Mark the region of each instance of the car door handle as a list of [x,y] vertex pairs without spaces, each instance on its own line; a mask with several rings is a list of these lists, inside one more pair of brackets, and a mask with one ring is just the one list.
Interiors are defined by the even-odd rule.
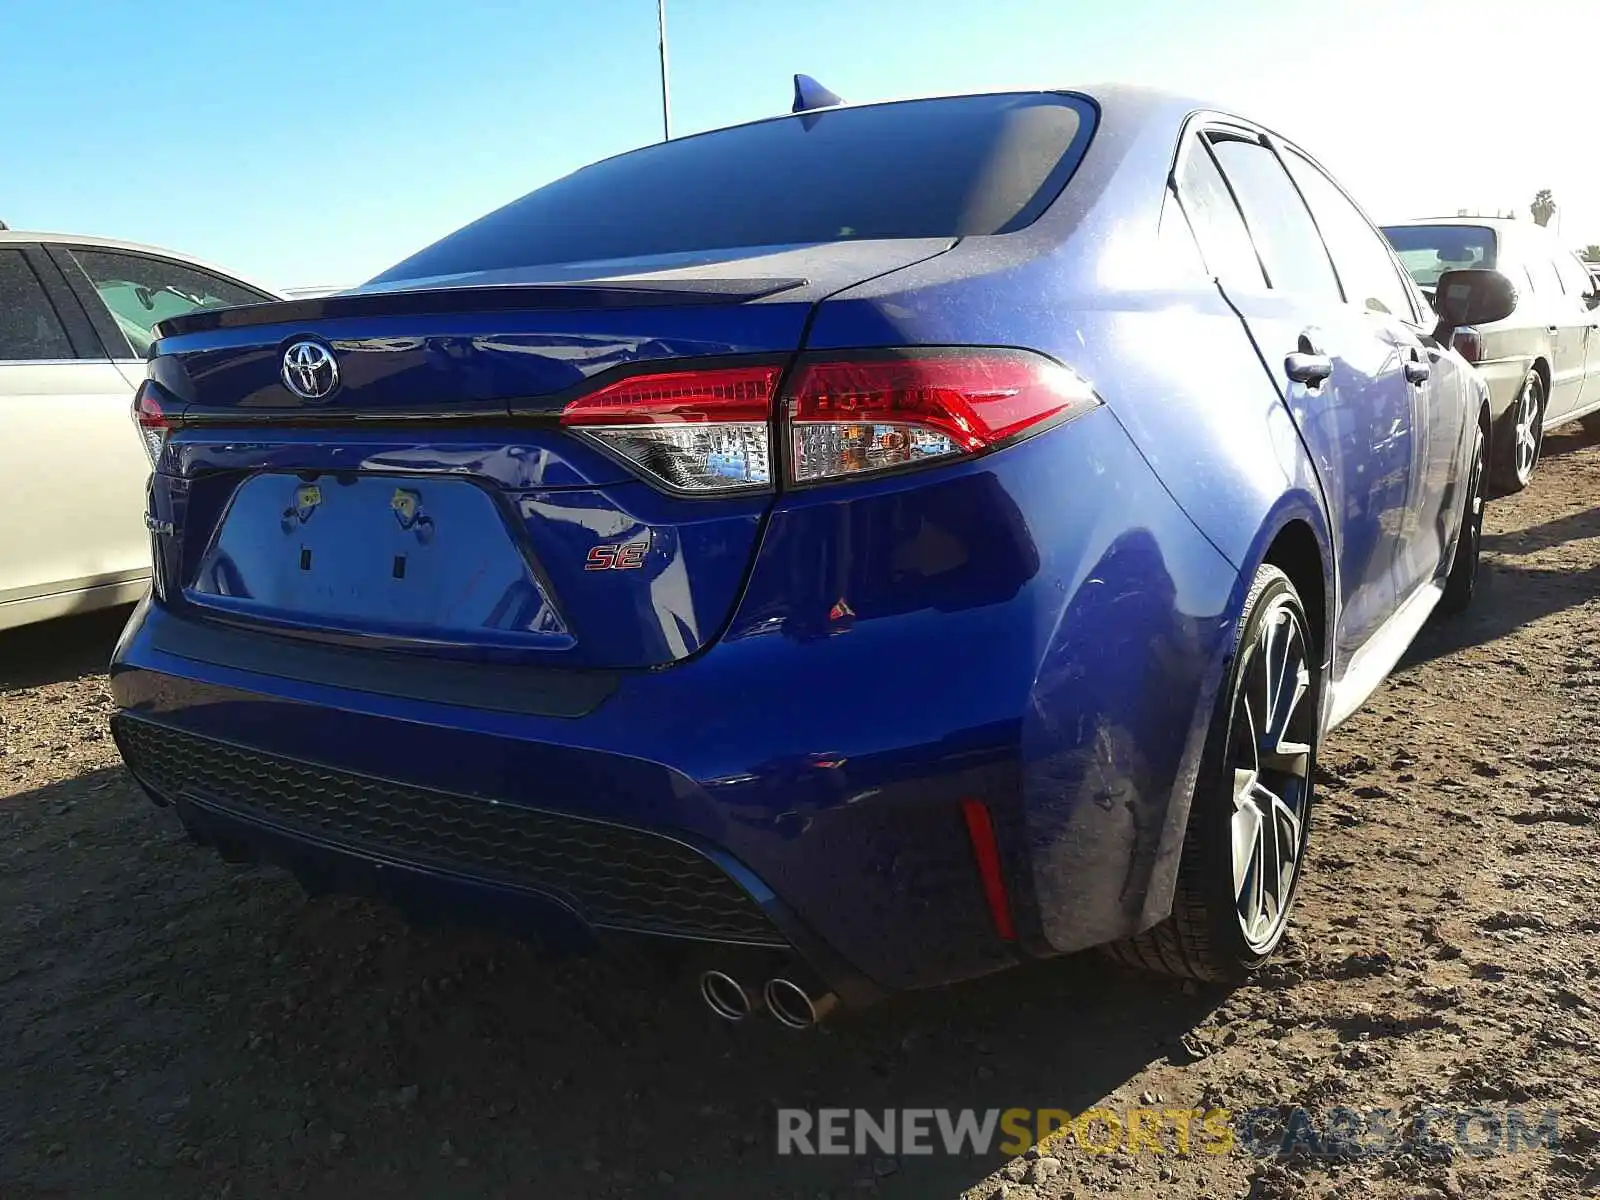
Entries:
[[1413,347],[1408,350],[1407,360],[1404,365],[1404,371],[1407,382],[1414,385],[1423,385],[1430,376],[1430,365],[1417,348]]
[[1547,326],[1547,332],[1552,335],[1558,335],[1560,331],[1560,327],[1555,325]]
[[1313,387],[1318,386],[1327,380],[1333,372],[1333,364],[1331,358],[1325,354],[1297,352],[1285,356],[1285,373],[1290,380]]

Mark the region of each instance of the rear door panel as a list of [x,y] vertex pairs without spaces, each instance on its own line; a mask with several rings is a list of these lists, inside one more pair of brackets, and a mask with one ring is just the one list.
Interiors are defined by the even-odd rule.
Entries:
[[1566,295],[1553,259],[1535,247],[1529,254],[1526,265],[1533,282],[1535,304],[1530,309],[1534,319],[1549,335],[1551,381],[1546,404],[1545,425],[1549,427],[1577,408],[1583,384],[1589,317],[1577,300]]
[[[1393,568],[1409,498],[1415,443],[1411,394],[1395,340],[1344,304],[1322,242],[1287,173],[1252,158],[1261,174],[1227,181],[1203,140],[1190,135],[1179,162],[1180,195],[1226,297],[1243,320],[1315,464],[1324,493],[1335,544],[1340,612],[1334,635],[1336,669],[1370,638],[1398,605]],[[1331,360],[1331,375],[1316,386],[1290,379],[1285,367],[1289,354],[1319,354]],[[1220,132],[1243,148],[1229,154],[1270,154],[1252,131],[1228,128]],[[1276,260],[1282,279],[1270,287],[1265,264]],[[1299,278],[1288,277],[1283,259],[1299,257]],[[1233,195],[1247,184],[1261,195],[1237,202]],[[1276,243],[1269,243],[1263,227],[1272,220]],[[1239,227],[1241,206],[1253,223]],[[1269,209],[1275,195],[1290,207]],[[1235,226],[1249,230],[1242,246]],[[1214,214],[1196,219],[1197,208]]]

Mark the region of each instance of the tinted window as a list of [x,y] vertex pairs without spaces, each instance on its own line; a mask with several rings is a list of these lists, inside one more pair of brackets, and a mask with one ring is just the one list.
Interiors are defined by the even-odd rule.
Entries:
[[75,354],[64,329],[39,280],[20,250],[0,250],[0,360],[45,360],[74,358]]
[[1001,233],[1032,221],[1058,193],[1087,142],[1093,111],[1081,99],[1038,94],[960,97],[839,109],[771,120],[658,144],[594,164],[531,193],[464,228],[376,277],[379,282],[507,268],[707,250],[882,238],[947,237]]
[[1454,225],[1431,226],[1393,226],[1383,229],[1402,265],[1418,285],[1431,289],[1444,271],[1454,269],[1495,268],[1498,262],[1496,235],[1489,227]]
[[71,252],[138,356],[145,356],[153,340],[152,327],[162,320],[201,309],[256,303],[274,298],[240,284],[172,260],[123,253],[75,247]]
[[1260,287],[1265,281],[1257,255],[1233,198],[1204,144],[1193,138],[1187,146],[1179,180],[1180,199],[1209,269],[1223,282]]
[[1340,295],[1326,249],[1302,199],[1274,153],[1263,144],[1224,136],[1211,139],[1217,158],[1235,193],[1272,288],[1334,298]]
[[1347,196],[1317,167],[1291,150],[1284,159],[1311,210],[1332,258],[1347,302],[1371,310],[1384,312],[1409,322],[1417,319],[1409,294],[1388,244]]

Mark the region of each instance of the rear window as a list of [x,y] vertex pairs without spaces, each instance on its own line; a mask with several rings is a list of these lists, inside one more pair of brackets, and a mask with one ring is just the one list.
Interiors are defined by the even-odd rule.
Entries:
[[594,164],[526,195],[419,252],[371,281],[381,283],[499,269],[733,248],[784,246],[845,240],[985,235],[1010,231],[1032,222],[1060,191],[1080,158],[1093,128],[1094,108],[1083,98],[1052,94],[1009,94],[898,102],[790,116],[661,143]]
[[1444,271],[1458,269],[1494,269],[1497,264],[1497,245],[1495,232],[1487,227],[1450,225],[1386,227],[1384,231],[1404,267],[1418,285],[1431,288]]

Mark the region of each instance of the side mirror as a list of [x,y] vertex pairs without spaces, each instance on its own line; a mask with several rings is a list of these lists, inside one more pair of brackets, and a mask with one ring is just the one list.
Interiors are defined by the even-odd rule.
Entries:
[[1516,288],[1510,278],[1498,271],[1485,269],[1448,270],[1439,277],[1435,287],[1434,307],[1440,321],[1434,337],[1441,342],[1448,342],[1454,330],[1467,326],[1476,326],[1503,320],[1514,311],[1518,297]]
[[1587,307],[1592,310],[1600,306],[1600,290],[1588,292],[1584,297]]

